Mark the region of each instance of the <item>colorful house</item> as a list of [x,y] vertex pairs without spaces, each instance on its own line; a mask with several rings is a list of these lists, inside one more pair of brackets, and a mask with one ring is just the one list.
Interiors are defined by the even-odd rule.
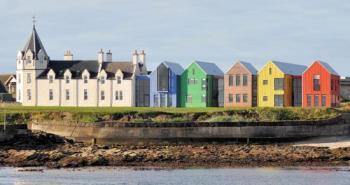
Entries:
[[338,106],[340,102],[340,77],[338,73],[327,63],[320,61],[315,61],[303,74],[303,99],[302,103],[303,107],[331,107]]
[[225,99],[224,103],[225,107],[252,107],[257,106],[257,71],[255,67],[251,64],[246,62],[239,61],[231,67],[226,73],[224,77],[225,91],[224,89],[225,95]]
[[180,107],[180,100],[178,95],[180,94],[180,77],[184,70],[182,66],[176,63],[170,62],[162,62],[150,75],[150,103],[151,107]]
[[262,68],[258,75],[258,107],[263,107],[302,106],[302,82],[301,78],[303,73],[307,68],[306,66],[281,62],[273,61],[271,60]]
[[191,64],[181,75],[181,90],[180,103],[182,107],[215,107],[224,105],[224,74],[215,63],[200,62],[196,61]]

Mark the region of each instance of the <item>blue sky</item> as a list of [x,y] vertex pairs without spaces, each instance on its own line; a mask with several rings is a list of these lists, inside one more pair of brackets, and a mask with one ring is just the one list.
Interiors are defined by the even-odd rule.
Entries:
[[225,72],[237,59],[253,63],[259,69],[270,59],[286,62],[309,65],[315,60],[319,59],[328,62],[343,76],[350,76],[350,1],[345,0],[214,0],[87,0],[0,0],[1,27],[0,32],[0,72],[15,72],[15,55],[24,45],[32,28],[32,16],[36,15],[38,32],[51,59],[62,59],[64,51],[68,49],[72,50],[76,59],[96,59],[99,48],[112,49],[114,60],[130,60],[133,49],[144,49],[147,54],[147,63],[149,70],[153,70],[159,63],[166,60],[180,63],[185,67],[195,60],[214,62]]

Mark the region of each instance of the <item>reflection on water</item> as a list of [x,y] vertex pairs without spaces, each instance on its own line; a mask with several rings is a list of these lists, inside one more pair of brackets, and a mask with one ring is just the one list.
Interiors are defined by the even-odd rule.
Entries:
[[275,168],[239,168],[217,169],[187,169],[165,170],[136,170],[128,168],[89,168],[77,169],[45,170],[42,172],[19,172],[14,168],[0,168],[0,185],[61,185],[65,184],[76,185],[100,185],[119,184],[123,185],[132,184],[140,184],[151,185],[158,184],[177,185],[182,184],[186,185],[199,184],[207,185],[218,184],[222,185],[229,184],[245,184],[249,185],[264,184],[272,185],[279,184],[289,185],[293,184],[302,185],[308,185],[312,184],[321,185],[335,184],[340,185],[350,185],[350,168],[289,168],[285,169]]

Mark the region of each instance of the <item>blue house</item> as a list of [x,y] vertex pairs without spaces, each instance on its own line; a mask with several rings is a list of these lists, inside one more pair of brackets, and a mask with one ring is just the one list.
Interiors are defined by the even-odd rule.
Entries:
[[184,70],[182,66],[176,63],[170,62],[162,62],[150,75],[150,107],[179,107],[180,101],[178,96],[180,93],[180,76]]

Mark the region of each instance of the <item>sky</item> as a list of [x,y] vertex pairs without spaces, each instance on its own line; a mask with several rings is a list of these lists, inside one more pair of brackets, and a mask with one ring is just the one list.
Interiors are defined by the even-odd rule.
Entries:
[[73,52],[75,59],[97,59],[97,53],[100,48],[106,50],[111,49],[115,61],[131,60],[131,54],[136,49],[146,51],[148,70],[154,70],[158,64],[164,61],[179,62],[184,68],[194,61],[214,62],[225,72],[238,60],[249,62],[259,69],[269,60],[309,65],[316,60],[321,60],[329,63],[342,76],[350,76],[350,0],[344,0],[175,0],[40,0],[0,0],[0,73],[15,73],[15,68],[17,51],[23,48],[32,30],[32,17],[36,16],[36,27],[47,52],[51,59],[63,59],[64,52],[69,49]]

